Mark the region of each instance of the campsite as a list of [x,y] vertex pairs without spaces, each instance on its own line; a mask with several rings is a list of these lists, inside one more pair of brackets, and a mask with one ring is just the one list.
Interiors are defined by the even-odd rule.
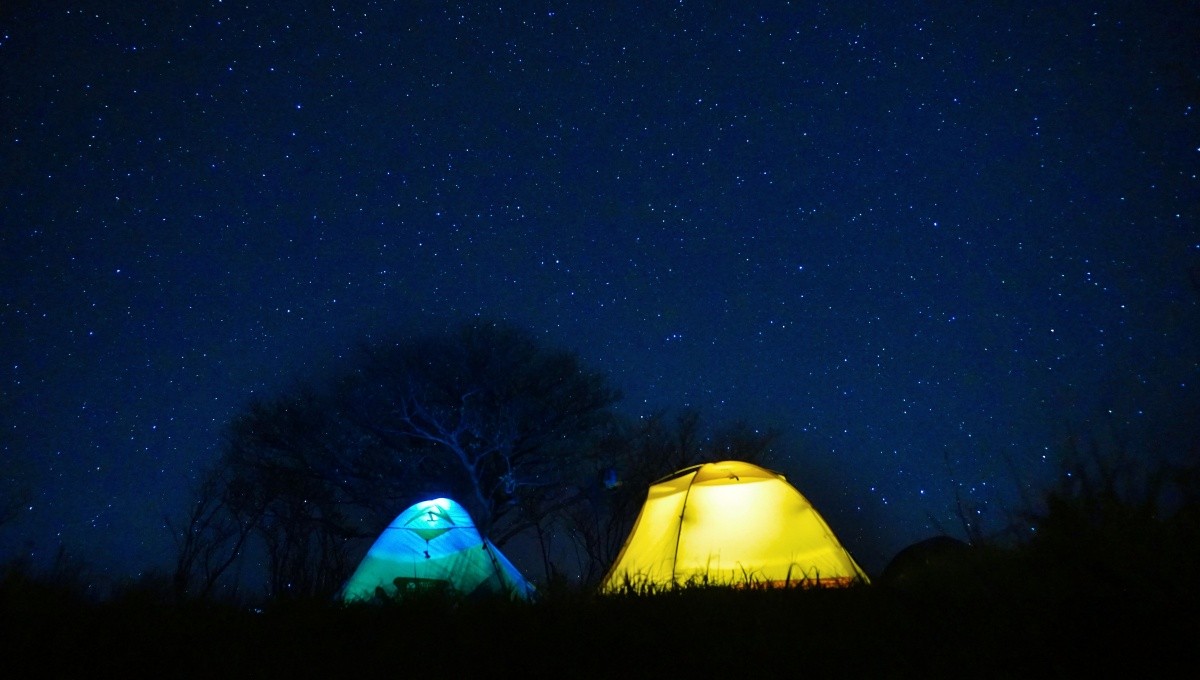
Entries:
[[[172,599],[166,584],[148,578],[97,602],[86,597],[78,582],[39,579],[10,566],[0,587],[0,607],[5,619],[4,654],[11,666],[39,669],[26,677],[69,677],[140,670],[165,677],[329,677],[363,673],[415,676],[644,677],[673,675],[779,677],[1074,677],[1084,673],[1172,673],[1197,662],[1197,512],[1192,506],[1161,519],[1102,495],[1057,496],[1039,539],[1020,546],[973,545],[942,535],[904,549],[882,574],[865,575],[802,494],[773,472],[737,460],[688,467],[654,484],[619,559],[599,589],[559,582],[530,585],[496,547],[480,537],[463,506],[445,497],[416,503],[396,517],[366,554],[337,601],[302,599],[249,602]],[[639,580],[628,575],[660,563],[655,537],[672,544],[670,563],[703,545],[744,543],[742,554],[753,555],[742,580],[721,578],[722,570],[685,571]],[[752,515],[755,489],[783,511],[765,531],[724,534],[722,497]],[[780,579],[769,564],[771,553],[803,554],[787,578]],[[815,563],[834,576],[821,582]]]
[[504,679],[1174,678],[1200,663],[1200,0],[1188,2],[602,2],[0,1],[0,357],[0,672],[11,678]]

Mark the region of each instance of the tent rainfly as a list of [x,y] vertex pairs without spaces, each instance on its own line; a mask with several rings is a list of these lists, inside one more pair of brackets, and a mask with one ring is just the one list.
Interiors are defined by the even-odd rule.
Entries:
[[481,537],[467,511],[454,500],[438,498],[417,503],[402,512],[380,535],[343,588],[341,596],[344,601],[370,600],[378,596],[393,597],[431,589],[445,590],[466,596],[496,594],[523,599],[530,599],[535,591],[517,569],[490,541]]
[[626,588],[666,588],[691,584],[802,586],[840,586],[870,581],[810,502],[778,473],[745,462],[725,461],[688,467],[653,483],[633,528],[612,567],[601,582],[600,592],[618,592]]

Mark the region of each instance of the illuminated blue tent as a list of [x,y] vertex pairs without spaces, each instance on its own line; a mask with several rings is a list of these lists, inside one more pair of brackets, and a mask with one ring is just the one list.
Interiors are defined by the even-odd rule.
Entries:
[[462,596],[500,595],[529,600],[535,591],[517,569],[490,541],[482,538],[466,510],[454,500],[439,498],[416,503],[400,514],[382,533],[372,546],[344,587],[341,596],[344,601],[370,600],[378,596],[393,598],[428,590],[443,590]]

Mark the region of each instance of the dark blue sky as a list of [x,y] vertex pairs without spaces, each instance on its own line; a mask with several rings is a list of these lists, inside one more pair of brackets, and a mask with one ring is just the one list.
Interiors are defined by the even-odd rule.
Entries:
[[162,518],[182,513],[194,471],[214,458],[222,427],[254,396],[270,396],[294,380],[333,370],[359,339],[439,318],[510,318],[611,374],[630,413],[691,404],[713,421],[740,417],[787,430],[782,468],[870,571],[904,545],[955,523],[956,491],[1002,524],[1020,486],[1047,478],[1064,435],[1107,421],[1140,437],[1187,436],[1199,389],[1200,267],[1200,64],[1195,3],[1118,2],[642,3],[650,8],[614,12],[602,3],[234,2],[10,3],[0,14],[0,440],[6,492],[28,500],[0,533],[4,555],[46,560],[60,544],[117,577],[165,564],[172,546]]

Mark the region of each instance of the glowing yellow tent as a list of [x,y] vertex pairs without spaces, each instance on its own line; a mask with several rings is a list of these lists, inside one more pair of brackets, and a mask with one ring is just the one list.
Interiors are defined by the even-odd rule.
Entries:
[[689,467],[654,483],[627,541],[600,586],[601,592],[614,592],[627,588],[657,588],[696,583],[731,585],[846,585],[869,580],[808,500],[779,474],[745,462],[725,461]]

